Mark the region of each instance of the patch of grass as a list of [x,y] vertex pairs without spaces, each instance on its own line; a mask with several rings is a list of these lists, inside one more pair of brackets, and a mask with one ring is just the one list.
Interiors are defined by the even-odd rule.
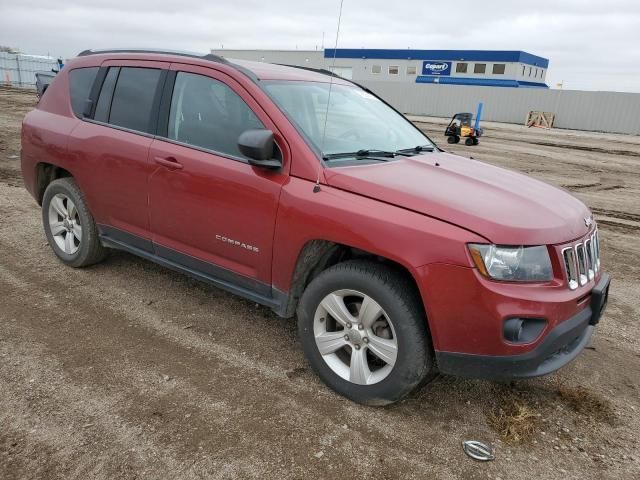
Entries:
[[510,398],[505,398],[504,401],[494,407],[487,415],[487,420],[490,427],[499,434],[503,441],[514,444],[528,441],[538,431],[539,416],[533,409],[521,400],[512,397]]

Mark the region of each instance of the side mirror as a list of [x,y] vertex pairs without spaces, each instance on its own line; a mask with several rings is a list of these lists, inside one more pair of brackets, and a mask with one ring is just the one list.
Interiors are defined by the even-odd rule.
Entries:
[[276,157],[276,148],[272,131],[264,129],[254,129],[243,132],[238,139],[238,146],[241,153],[249,158],[249,163],[254,166],[272,169],[278,169],[282,167],[282,160]]

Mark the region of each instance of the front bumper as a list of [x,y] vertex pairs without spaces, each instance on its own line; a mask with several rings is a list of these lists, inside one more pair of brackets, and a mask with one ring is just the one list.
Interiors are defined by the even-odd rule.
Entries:
[[564,366],[577,357],[587,344],[607,304],[610,281],[609,275],[604,273],[592,291],[589,305],[570,318],[560,323],[547,333],[534,349],[522,354],[508,355],[484,355],[436,351],[436,359],[440,373],[477,378],[506,379],[535,377],[550,373]]

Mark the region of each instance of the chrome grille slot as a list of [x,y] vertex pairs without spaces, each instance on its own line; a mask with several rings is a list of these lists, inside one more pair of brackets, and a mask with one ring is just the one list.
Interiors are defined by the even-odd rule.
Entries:
[[599,270],[600,266],[600,252],[599,233],[597,229],[596,229],[593,235],[594,241],[595,252],[596,268],[596,272]]
[[593,243],[590,237],[584,243],[586,258],[588,280],[592,280],[595,275],[595,270],[594,265],[595,261],[595,257],[593,249]]
[[562,254],[567,281],[569,288],[573,290],[585,285],[590,281],[594,279],[601,266],[600,255],[599,235],[596,227],[591,235],[570,247],[567,247],[562,250]]
[[576,245],[575,249],[576,251],[576,258],[578,266],[579,278],[579,282],[581,286],[586,284],[588,280],[587,271],[586,255],[585,252],[584,245],[581,243]]
[[578,271],[575,251],[571,246],[562,250],[562,255],[564,260],[566,273],[568,278],[568,285],[571,290],[575,290],[578,286]]

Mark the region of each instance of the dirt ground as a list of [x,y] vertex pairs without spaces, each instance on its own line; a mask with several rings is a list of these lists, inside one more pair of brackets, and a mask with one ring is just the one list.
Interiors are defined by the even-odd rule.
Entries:
[[[364,408],[332,393],[307,369],[292,321],[281,320],[264,308],[127,254],[115,252],[105,263],[83,270],[69,269],[56,260],[45,240],[38,207],[22,186],[18,157],[20,120],[36,101],[33,94],[0,88],[0,479],[291,478],[588,479],[640,479],[640,330],[640,137],[565,131],[546,131],[486,123],[486,136],[478,147],[447,146],[440,120],[418,123],[445,149],[524,172],[572,191],[592,208],[600,225],[604,267],[613,277],[609,307],[590,345],[576,361],[550,377],[508,384],[440,377],[398,405],[385,408]],[[460,443],[470,438],[494,445],[496,461],[481,464],[465,456]]]

